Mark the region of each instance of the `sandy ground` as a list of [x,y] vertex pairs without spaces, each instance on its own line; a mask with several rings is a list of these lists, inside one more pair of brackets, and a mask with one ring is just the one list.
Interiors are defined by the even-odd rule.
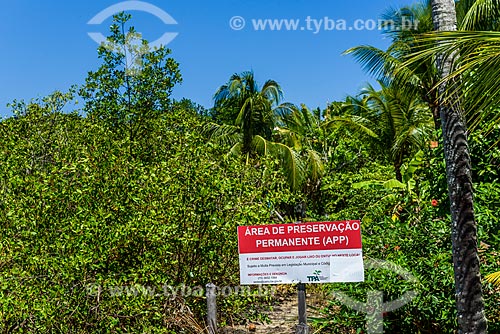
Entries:
[[[297,296],[294,294],[290,294],[279,299],[275,306],[273,306],[272,311],[264,312],[268,315],[270,322],[266,323],[252,323],[248,325],[242,326],[227,327],[221,330],[221,333],[226,334],[242,334],[246,333],[263,334],[295,334],[295,327],[298,323],[298,307]],[[308,294],[307,299],[308,305],[312,305],[319,306],[316,300]],[[308,307],[307,312],[307,316],[319,316]],[[312,328],[309,333],[313,333]]]

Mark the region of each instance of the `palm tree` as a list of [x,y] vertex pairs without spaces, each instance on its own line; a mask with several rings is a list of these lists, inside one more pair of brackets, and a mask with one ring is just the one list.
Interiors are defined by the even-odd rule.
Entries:
[[403,162],[425,146],[432,130],[432,119],[428,108],[414,91],[412,96],[404,92],[393,84],[387,86],[383,83],[379,82],[382,88],[379,92],[370,85],[361,91],[360,98],[350,97],[342,107],[345,111],[343,116],[331,117],[327,125],[331,127],[345,126],[354,129],[355,133],[362,135],[373,145],[374,151],[388,158],[393,164],[397,180],[402,181],[401,167]]
[[[428,41],[421,39],[421,34],[434,31],[431,0],[425,0],[417,4],[399,9],[389,8],[382,18],[386,22],[390,22],[385,31],[392,39],[392,43],[386,51],[370,46],[362,45],[346,50],[344,54],[352,54],[357,61],[361,63],[365,70],[387,84],[394,81],[404,90],[415,90],[419,92],[422,100],[428,104],[432,112],[436,129],[440,128],[440,112],[437,87],[441,78],[438,74],[433,57],[423,57],[417,62],[407,62],[407,57],[421,52],[425,54],[434,50],[435,45],[429,45]],[[460,30],[500,30],[500,21],[492,18],[500,17],[500,2],[496,0],[461,0],[456,3],[457,17],[460,24]],[[464,43],[459,43],[464,47],[472,51],[478,50],[477,42],[496,37],[490,36],[483,36],[479,39],[475,39],[474,44],[464,45],[472,41],[464,35],[453,35],[458,39],[463,36]],[[481,95],[473,99],[483,103],[489,103],[483,97],[482,91]],[[497,77],[487,74],[483,78],[490,80]],[[451,34],[447,40],[451,41]],[[495,87],[494,91],[499,92]]]
[[278,107],[283,95],[282,89],[278,83],[273,80],[269,80],[265,82],[261,90],[255,80],[253,72],[248,71],[240,74],[233,74],[227,83],[221,86],[214,95],[215,110],[219,111],[219,116],[223,122],[234,125],[239,126],[243,134],[242,152],[247,153],[252,152],[252,141],[256,135],[260,136],[267,140],[271,139],[272,131],[274,127],[275,118],[273,114],[274,108]]
[[[440,110],[443,134],[444,148],[450,204],[452,235],[452,248],[455,277],[458,333],[486,333],[487,329],[479,268],[479,260],[477,248],[477,230],[473,207],[473,193],[469,152],[467,138],[467,132],[462,115],[462,108],[456,88],[456,80],[449,80],[439,86]],[[432,14],[435,30],[440,31],[457,31],[455,0],[432,0]],[[455,54],[447,55],[439,52],[436,56],[436,64],[442,78],[447,78],[452,71]],[[450,98],[444,98],[450,91],[452,95]]]
[[[453,259],[457,297],[458,333],[485,333],[487,328],[482,297],[477,249],[476,226],[473,210],[470,160],[464,114],[475,123],[484,118],[485,112],[489,112],[499,105],[498,79],[500,74],[499,34],[491,31],[485,32],[457,31],[457,14],[455,0],[431,0],[433,26],[439,32],[430,34],[426,37],[416,37],[416,41],[421,47],[412,49],[404,55],[410,59],[394,57],[397,61],[374,61],[368,57],[363,61],[382,73],[386,73],[402,82],[417,82],[419,72],[414,69],[425,62],[434,61],[440,76],[437,84],[431,86],[431,91],[437,91],[439,98],[438,106],[442,123],[443,136],[452,223]],[[458,3],[458,12],[462,30],[482,29],[498,30],[499,24],[500,3],[496,0],[463,0]],[[499,123],[497,119],[489,124]],[[390,58],[384,53],[385,58]],[[467,112],[463,113],[464,107]]]
[[[253,72],[249,71],[232,75],[228,82],[220,87],[214,95],[215,107],[214,123],[209,123],[204,130],[209,136],[211,140],[231,145],[229,154],[242,154],[248,164],[255,155],[271,155],[279,159],[280,163],[286,174],[288,183],[291,189],[297,190],[301,187],[308,176],[308,171],[319,171],[314,167],[307,167],[310,161],[302,158],[296,147],[277,141],[273,141],[273,133],[278,133],[278,121],[293,111],[295,107],[289,103],[280,103],[283,94],[281,88],[277,82],[268,79],[260,89],[254,78]],[[316,177],[320,173],[316,173],[311,176]]]
[[433,30],[430,0],[426,0],[417,4],[399,9],[389,8],[382,17],[383,22],[389,22],[384,32],[392,38],[392,43],[386,51],[368,45],[357,46],[345,51],[344,54],[352,54],[368,73],[374,75],[377,80],[381,81],[386,85],[393,83],[401,90],[410,94],[418,93],[422,101],[428,104],[433,116],[435,128],[440,129],[438,100],[437,91],[434,87],[439,80],[434,62],[430,59],[404,67],[401,66],[408,54],[421,50],[422,46],[417,37],[422,34]]

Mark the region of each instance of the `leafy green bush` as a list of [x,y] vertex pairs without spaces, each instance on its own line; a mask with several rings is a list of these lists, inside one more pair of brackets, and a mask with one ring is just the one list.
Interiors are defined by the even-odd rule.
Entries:
[[[398,190],[392,192],[385,190],[375,193],[373,189],[348,189],[349,184],[360,181],[389,179],[388,174],[382,174],[369,168],[361,168],[357,174],[353,172],[334,176],[344,182],[335,181],[325,186],[331,196],[330,208],[339,210],[333,216],[340,219],[358,218],[360,213],[366,216],[362,223],[363,247],[365,260],[376,259],[390,262],[409,272],[418,282],[407,281],[400,275],[385,269],[370,269],[366,271],[365,283],[357,283],[324,285],[324,288],[333,299],[323,310],[324,317],[315,320],[315,325],[319,332],[331,333],[364,332],[366,323],[365,314],[355,311],[333,297],[336,291],[343,291],[352,298],[364,302],[371,291],[382,291],[385,302],[399,299],[406,291],[414,291],[418,293],[412,301],[399,309],[384,314],[384,331],[392,333],[454,333],[456,312],[455,308],[453,267],[451,254],[450,219],[447,213],[447,195],[443,186],[444,166],[439,149],[426,152],[425,161],[416,175],[416,198]],[[476,187],[475,209],[477,215],[482,275],[498,270],[498,232],[500,224],[494,212],[499,204],[500,189],[496,183],[478,183]],[[495,332],[500,330],[499,304],[500,295],[491,285],[484,283],[484,294],[490,331]],[[336,198],[342,199],[342,207]]]
[[[0,332],[63,332],[67,333],[124,332],[189,332],[189,328],[201,323],[205,307],[202,291],[195,291],[185,298],[174,296],[172,289],[192,289],[212,281],[219,286],[239,284],[236,225],[267,223],[271,217],[270,207],[278,203],[295,201],[283,178],[263,164],[258,167],[248,167],[235,160],[220,161],[222,150],[206,143],[197,133],[200,120],[186,109],[168,113],[149,125],[151,154],[147,158],[130,154],[129,138],[118,139],[105,125],[79,116],[50,113],[33,107],[26,115],[1,122],[0,161],[0,219],[4,236],[0,242]],[[235,315],[235,309],[221,301],[222,321]]]

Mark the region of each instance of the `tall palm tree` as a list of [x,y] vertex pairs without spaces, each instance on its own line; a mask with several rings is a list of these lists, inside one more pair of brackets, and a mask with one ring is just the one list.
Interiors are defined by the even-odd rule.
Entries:
[[[488,132],[491,127],[499,123],[500,92],[498,89],[500,74],[500,28],[498,18],[500,14],[500,2],[495,0],[477,0],[470,3],[467,11],[461,13],[463,19],[460,27],[462,31],[442,31],[420,37],[422,43],[426,44],[426,50],[415,54],[406,63],[416,62],[433,58],[438,54],[452,64],[450,72],[443,72],[443,78],[441,82],[443,91],[443,104],[451,105],[455,100],[460,100],[464,110],[464,116],[468,120],[469,128],[475,129],[486,120],[488,124],[478,131]],[[462,257],[471,257],[474,261],[469,264],[474,270],[470,271],[466,267],[462,271],[471,276],[464,279],[468,283],[467,288],[471,296],[467,298],[468,304],[477,306],[467,310],[470,317],[477,320],[472,322],[473,329],[481,333],[485,332],[484,319],[479,308],[483,305],[478,303],[480,287],[477,281],[476,259],[475,252],[475,241],[472,246]],[[500,271],[484,277],[488,281],[495,284],[500,284]],[[475,29],[483,29],[483,31],[470,31]]]
[[[411,58],[398,63],[392,61],[393,66],[384,65],[383,69],[389,68],[394,77],[402,78],[401,82],[414,82],[418,72],[414,68],[425,62],[436,61],[436,67],[440,75],[438,83],[431,86],[434,92],[436,87],[439,95],[439,108],[442,124],[452,221],[453,256],[456,284],[459,333],[485,333],[486,329],[479,271],[479,264],[477,252],[476,225],[473,213],[471,171],[463,109],[465,107],[474,123],[484,117],[474,117],[479,110],[488,111],[497,106],[500,93],[497,88],[500,69],[498,34],[491,32],[457,32],[457,20],[456,3],[452,0],[431,0],[433,26],[440,32],[426,38],[416,37],[416,41],[422,47],[412,49],[405,56]],[[458,11],[462,29],[498,29],[499,2],[495,0],[463,0],[458,3]]]
[[[477,230],[473,207],[473,193],[470,160],[467,138],[467,131],[464,122],[460,98],[456,92],[456,80],[449,80],[439,86],[440,110],[443,134],[444,148],[450,204],[452,237],[452,248],[455,277],[458,333],[487,333],[487,324],[484,312],[477,246]],[[432,0],[432,14],[435,30],[440,31],[457,31],[455,0]],[[448,77],[452,71],[454,54],[448,55],[439,52],[436,56],[437,67],[442,78]],[[451,91],[451,98],[442,98]]]
[[412,95],[405,93],[393,84],[387,86],[380,81],[382,89],[377,91],[373,86],[369,85],[361,91],[360,98],[349,98],[342,107],[345,111],[343,116],[332,117],[327,124],[331,127],[346,126],[354,129],[356,133],[366,137],[374,147],[376,152],[387,157],[393,164],[397,180],[402,181],[401,167],[404,161],[409,158],[426,144],[432,130],[432,119],[428,108],[414,91]]
[[278,106],[283,96],[283,92],[279,84],[273,80],[269,80],[265,82],[261,89],[255,80],[253,72],[247,71],[240,74],[233,74],[227,83],[221,86],[214,95],[215,109],[221,111],[222,120],[234,125],[239,126],[243,134],[243,152],[248,153],[252,151],[252,141],[255,135],[261,136],[267,140],[271,139],[272,131],[274,127],[275,118],[273,114],[274,108],[286,106]]
[[[268,79],[260,89],[254,78],[253,72],[248,71],[232,75],[228,82],[220,87],[214,95],[215,122],[207,125],[204,131],[209,134],[211,140],[231,145],[230,154],[243,154],[248,164],[255,155],[271,155],[279,159],[281,166],[285,172],[290,189],[299,190],[308,176],[308,170],[318,170],[307,166],[311,160],[305,160],[300,154],[297,147],[291,146],[281,142],[273,140],[273,134],[277,132],[279,119],[292,112],[296,107],[289,103],[280,103],[283,95],[282,90],[277,82]],[[313,178],[320,174],[311,174]]]

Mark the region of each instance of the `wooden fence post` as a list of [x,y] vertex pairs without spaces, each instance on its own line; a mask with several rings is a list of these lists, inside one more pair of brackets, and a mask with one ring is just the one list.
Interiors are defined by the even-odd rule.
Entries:
[[210,334],[215,334],[218,332],[217,327],[217,317],[216,294],[216,286],[212,283],[208,283],[206,286],[207,311],[207,318],[208,330]]

